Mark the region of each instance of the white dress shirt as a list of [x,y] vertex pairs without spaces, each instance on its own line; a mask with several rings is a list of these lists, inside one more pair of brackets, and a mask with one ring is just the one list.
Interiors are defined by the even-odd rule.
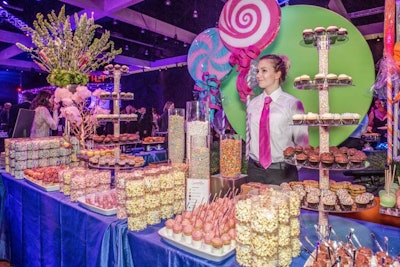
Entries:
[[[304,113],[304,109],[300,100],[289,94],[282,91],[280,87],[268,96],[272,98],[270,106],[270,134],[272,163],[280,162],[284,161],[283,150],[290,146],[300,145],[304,146],[309,144],[308,139],[308,126],[293,126],[292,118],[293,114]],[[259,128],[261,115],[265,99],[268,95],[264,92],[251,100],[247,109],[247,114],[249,122],[250,138],[250,148],[249,155],[254,161],[259,161]]]

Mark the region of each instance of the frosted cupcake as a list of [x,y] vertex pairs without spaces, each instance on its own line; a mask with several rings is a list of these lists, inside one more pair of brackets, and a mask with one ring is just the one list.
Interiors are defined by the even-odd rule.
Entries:
[[221,238],[223,245],[222,250],[224,251],[222,252],[227,252],[231,249],[231,245],[232,241],[230,240],[232,240],[229,234],[227,233],[226,233],[222,235]]
[[338,113],[334,113],[332,114],[333,116],[333,120],[334,124],[340,124],[341,122],[341,115]]
[[319,119],[319,115],[315,113],[309,112],[306,115],[306,121],[307,123],[312,125],[313,124],[317,124]]
[[327,124],[332,124],[334,122],[333,118],[333,114],[331,113],[324,113],[320,115],[320,119],[322,123]]
[[306,116],[304,115],[306,114],[295,114],[292,116],[292,120],[294,125],[298,125],[303,124],[304,121]]
[[304,29],[302,35],[303,35],[303,39],[306,45],[307,44],[312,44],[314,40],[314,31],[311,29]]
[[173,235],[173,231],[174,221],[173,219],[168,219],[165,223],[166,234],[169,236],[172,236]]
[[325,75],[323,73],[319,73],[315,75],[314,78],[314,83],[317,85],[322,85],[324,83],[325,79]]
[[192,232],[192,245],[196,248],[200,248],[202,244],[203,234],[201,230],[197,229]]
[[213,237],[210,235],[204,235],[203,241],[203,245],[204,251],[209,252],[211,252],[212,248],[211,242]]
[[192,242],[192,238],[193,226],[189,224],[188,224],[183,227],[183,238],[184,242],[188,243],[186,244],[191,244]]
[[211,241],[212,249],[212,253],[216,255],[221,255],[223,252],[223,248],[222,250],[223,244],[222,239],[219,237],[214,237],[214,239],[213,237]]
[[182,232],[183,228],[181,224],[179,223],[175,223],[173,227],[173,238],[178,241],[180,241],[182,238]]
[[353,124],[354,122],[354,117],[352,113],[343,113],[341,116],[341,120],[343,124],[348,125]]

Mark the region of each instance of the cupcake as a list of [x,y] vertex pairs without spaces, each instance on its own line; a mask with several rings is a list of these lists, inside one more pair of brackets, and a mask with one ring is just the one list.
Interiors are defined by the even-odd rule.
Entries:
[[306,74],[302,75],[301,74],[300,79],[301,85],[309,85],[311,80],[310,81],[310,76],[308,75],[304,75]]
[[369,203],[369,199],[366,195],[362,194],[357,196],[356,195],[354,202],[355,200],[355,202],[357,206],[357,208],[366,208],[368,203]]
[[200,248],[202,243],[203,234],[202,230],[197,229],[192,232],[192,245],[196,248]]
[[283,151],[284,157],[285,159],[292,160],[294,155],[295,155],[295,148],[293,147],[288,147]]
[[175,223],[173,227],[173,238],[178,241],[180,241],[182,238],[182,234],[183,226],[179,223]]
[[348,166],[349,160],[346,155],[342,154],[335,157],[335,162],[339,168],[347,168]]
[[314,78],[314,83],[317,85],[322,85],[324,83],[325,79],[325,75],[323,73],[319,73],[315,75]]
[[343,113],[341,116],[342,123],[345,125],[350,125],[354,123],[354,118],[352,113]]
[[191,244],[192,242],[192,238],[193,226],[190,224],[188,224],[183,227],[183,241],[188,244]]
[[213,238],[212,235],[204,235],[203,244],[204,251],[209,253],[210,252],[212,251],[212,244],[211,246],[212,238]]
[[338,113],[333,113],[333,120],[334,124],[341,124],[341,115]]
[[337,208],[335,208],[337,199],[336,195],[333,193],[329,193],[331,194],[327,194],[322,197],[322,201],[324,209],[324,210],[329,211],[333,211]]
[[353,82],[352,81],[351,77],[345,74],[339,74],[338,77],[338,83],[341,84],[345,85],[349,85]]
[[223,233],[225,234],[222,234],[221,238],[223,245],[224,246],[222,248],[223,252],[228,252],[231,248],[232,240],[231,236],[227,233]]
[[339,41],[343,41],[347,39],[347,35],[348,33],[346,28],[345,28],[342,27],[338,29],[337,36],[337,40]]
[[295,125],[299,125],[303,124],[303,123],[305,119],[305,114],[294,114],[292,117],[293,124]]
[[315,154],[311,154],[313,155],[309,155],[308,160],[310,166],[313,167],[318,167],[320,162],[320,158],[319,155]]
[[312,44],[314,40],[314,31],[311,29],[304,29],[302,33],[304,42],[306,43],[304,44]]
[[315,35],[317,36],[321,36],[325,34],[326,33],[326,29],[325,28],[321,26],[317,26],[314,30]]
[[324,113],[320,115],[320,119],[323,124],[333,124],[334,120],[333,119],[333,114],[331,113]]
[[294,148],[296,154],[299,154],[303,152],[303,147],[299,145],[296,145]]
[[211,241],[212,249],[212,253],[217,255],[221,255],[223,251],[222,249],[223,245],[222,239],[219,237],[214,237],[214,239],[213,237]]
[[330,41],[330,44],[334,44],[336,41],[337,37],[338,27],[336,26],[328,26],[326,29],[327,34]]
[[341,197],[339,199],[341,206],[344,211],[348,211],[352,210],[354,202],[353,198],[348,194],[346,195],[344,195]]
[[314,125],[312,124],[317,124],[319,121],[319,115],[315,113],[309,112],[306,115],[306,120],[307,124]]
[[316,194],[312,193],[308,193],[306,197],[307,206],[311,209],[318,209],[319,203],[319,196]]
[[354,124],[358,124],[360,120],[361,117],[360,114],[356,113],[351,114],[353,115],[353,122]]
[[299,76],[295,78],[294,81],[294,86],[298,88],[299,87],[301,87],[301,81],[300,76]]
[[327,74],[326,78],[328,83],[331,84],[336,84],[337,82],[338,75],[337,77],[337,75],[333,73],[328,73],[330,74]]
[[305,164],[305,163],[307,159],[308,158],[306,154],[302,153],[301,153],[297,155],[296,156],[296,163],[301,165]]
[[356,168],[360,168],[361,167],[363,162],[364,162],[360,156],[356,155],[349,157],[349,160],[352,166]]
[[171,237],[173,235],[173,231],[174,221],[173,219],[168,219],[165,223],[166,234]]
[[327,152],[323,152],[325,153],[321,153],[320,158],[321,164],[322,162],[322,167],[327,168],[331,168],[333,164],[334,160],[334,158],[332,154]]

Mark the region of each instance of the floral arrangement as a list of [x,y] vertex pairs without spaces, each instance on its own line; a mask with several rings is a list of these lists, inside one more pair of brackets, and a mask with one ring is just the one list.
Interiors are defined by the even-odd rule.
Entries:
[[71,26],[70,17],[65,15],[65,6],[63,6],[58,15],[53,11],[47,15],[47,20],[41,12],[36,15],[37,20],[34,21],[33,28],[24,26],[23,30],[29,33],[36,48],[30,48],[20,43],[15,44],[22,50],[29,53],[36,64],[43,70],[49,73],[47,80],[51,85],[63,87],[71,84],[84,85],[88,83],[89,79],[87,73],[98,69],[113,60],[115,56],[121,53],[122,49],[114,50],[114,43],[109,40],[110,32],[106,30],[99,38],[95,38],[96,30],[102,27],[94,23],[93,17],[88,18],[86,13],[78,17],[77,13],[74,14],[76,29],[73,31]]
[[[85,86],[77,86],[73,94],[70,89],[64,87],[60,87],[55,90],[55,95],[54,99],[56,103],[61,102],[62,106],[60,109],[62,118],[63,117],[69,122],[69,131],[78,138],[82,150],[86,147],[85,140],[94,135],[95,127],[98,123],[96,115],[101,114],[109,114],[111,110],[104,109],[99,106],[100,96],[105,91],[101,89],[96,89],[93,93]],[[89,102],[92,96],[96,97],[96,103],[93,107],[89,107]]]

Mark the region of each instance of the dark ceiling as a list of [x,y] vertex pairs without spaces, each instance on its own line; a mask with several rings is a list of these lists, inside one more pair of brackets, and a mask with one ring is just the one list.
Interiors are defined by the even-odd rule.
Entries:
[[[45,15],[55,10],[57,14],[64,4],[68,16],[76,12],[80,13],[94,14],[97,23],[111,32],[111,38],[118,48],[122,48],[123,52],[115,59],[116,63],[125,64],[129,66],[142,66],[153,67],[174,63],[185,63],[190,44],[197,35],[208,28],[216,27],[222,8],[227,0],[169,0],[170,5],[166,5],[167,0],[18,0],[7,0],[8,4],[0,3],[4,12],[0,12],[0,68],[28,70],[38,69],[36,65],[31,61],[28,55],[15,46],[16,42],[30,43],[30,38],[25,36],[21,30],[14,26],[10,20],[10,14],[30,26],[39,12]],[[384,15],[384,0],[292,0],[285,3],[290,5],[305,4],[318,6],[330,9],[349,19],[369,40],[382,36]],[[192,17],[195,9],[198,14],[198,18]],[[7,12],[8,17],[4,17]]]

